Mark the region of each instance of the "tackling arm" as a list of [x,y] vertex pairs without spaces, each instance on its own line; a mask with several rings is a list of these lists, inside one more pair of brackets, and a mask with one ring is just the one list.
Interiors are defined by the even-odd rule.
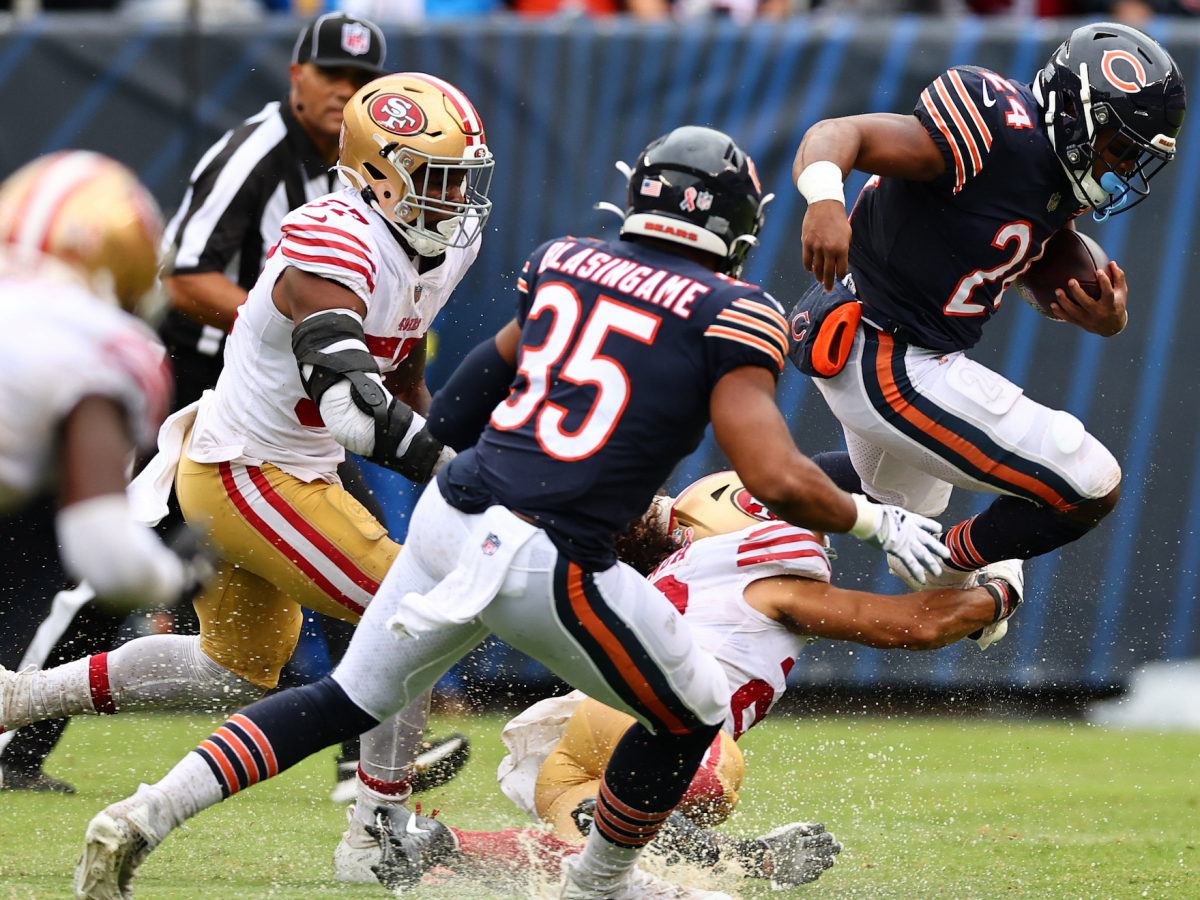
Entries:
[[950,644],[997,621],[997,602],[993,593],[986,588],[928,590],[900,596],[885,595],[842,589],[821,581],[795,576],[778,576],[753,581],[745,590],[745,599],[752,606],[797,633],[853,642],[880,649],[931,650]]

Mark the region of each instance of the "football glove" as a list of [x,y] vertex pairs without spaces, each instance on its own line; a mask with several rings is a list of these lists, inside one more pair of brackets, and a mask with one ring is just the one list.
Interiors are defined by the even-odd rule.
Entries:
[[892,555],[914,580],[922,584],[926,583],[926,571],[937,577],[942,573],[941,559],[949,559],[950,552],[939,539],[942,529],[938,522],[895,506],[872,503],[862,494],[853,494],[859,517],[850,533],[868,545]]

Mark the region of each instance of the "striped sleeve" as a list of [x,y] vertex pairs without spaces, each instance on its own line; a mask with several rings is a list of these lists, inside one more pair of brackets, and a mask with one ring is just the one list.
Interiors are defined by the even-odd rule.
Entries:
[[349,217],[337,217],[330,215],[309,216],[307,205],[291,213],[284,221],[278,250],[290,265],[303,271],[338,283],[353,291],[370,307],[378,276],[374,244],[366,227],[357,227]]
[[943,154],[946,168],[937,182],[957,193],[982,171],[992,151],[998,128],[1004,127],[1004,112],[1010,108],[1009,97],[1017,92],[1010,82],[993,73],[973,67],[961,67],[948,70],[932,82],[921,94],[914,112]]
[[703,333],[718,350],[717,378],[738,365],[759,365],[771,370],[776,377],[782,372],[784,358],[787,351],[787,324],[778,302],[765,293],[757,292],[748,296],[736,297],[719,311]]
[[786,575],[805,577],[829,583],[831,576],[831,565],[823,545],[812,531],[783,522],[775,522],[764,525],[754,525],[743,530],[736,554],[736,565],[739,573],[763,577]]

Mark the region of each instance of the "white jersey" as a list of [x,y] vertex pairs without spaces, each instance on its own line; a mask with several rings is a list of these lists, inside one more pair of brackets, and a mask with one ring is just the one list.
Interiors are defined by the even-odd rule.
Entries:
[[337,481],[336,468],[346,453],[325,428],[317,408],[303,388],[291,342],[294,322],[275,307],[271,292],[287,266],[337,282],[355,293],[367,307],[364,325],[367,346],[384,374],[394,370],[422,338],[479,252],[478,241],[466,249],[448,249],[439,266],[420,274],[382,218],[368,207],[355,189],[349,188],[301,206],[283,218],[281,241],[270,251],[264,270],[240,309],[226,346],[223,369],[214,392],[202,399],[186,454],[197,463],[237,461],[252,465],[268,462],[305,481]]
[[77,282],[54,273],[55,266],[47,263],[41,270],[19,275],[8,269],[0,270],[0,513],[7,512],[58,481],[56,441],[61,422],[84,397],[97,395],[111,398],[125,409],[131,433],[138,445],[149,449],[170,403],[172,376],[163,346],[148,327],[133,316],[97,298]]
[[685,617],[696,643],[715,657],[726,672],[732,694],[724,728],[736,739],[763,718],[785,690],[787,677],[798,654],[810,638],[792,632],[746,603],[742,594],[748,585],[762,578],[789,575],[830,582],[831,566],[826,552],[814,532],[782,522],[753,524],[739,531],[701,539],[676,552],[657,568],[649,579]]

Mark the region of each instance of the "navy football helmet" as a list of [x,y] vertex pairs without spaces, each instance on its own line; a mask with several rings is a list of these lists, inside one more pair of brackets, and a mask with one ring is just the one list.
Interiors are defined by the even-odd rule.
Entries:
[[[1152,38],[1129,26],[1112,23],[1096,23],[1077,28],[1056,51],[1032,85],[1052,145],[1072,181],[1077,199],[1100,218],[1132,208],[1149,194],[1149,180],[1175,156],[1177,138],[1184,119],[1186,101],[1183,77],[1173,58]],[[1095,163],[1107,150],[1109,157],[1099,177],[1095,176]]]
[[621,235],[644,235],[696,247],[719,257],[722,271],[737,277],[764,221],[763,208],[773,195],[764,196],[752,159],[728,135],[707,127],[683,126],[652,142],[642,151],[634,167],[621,169],[629,176]]

